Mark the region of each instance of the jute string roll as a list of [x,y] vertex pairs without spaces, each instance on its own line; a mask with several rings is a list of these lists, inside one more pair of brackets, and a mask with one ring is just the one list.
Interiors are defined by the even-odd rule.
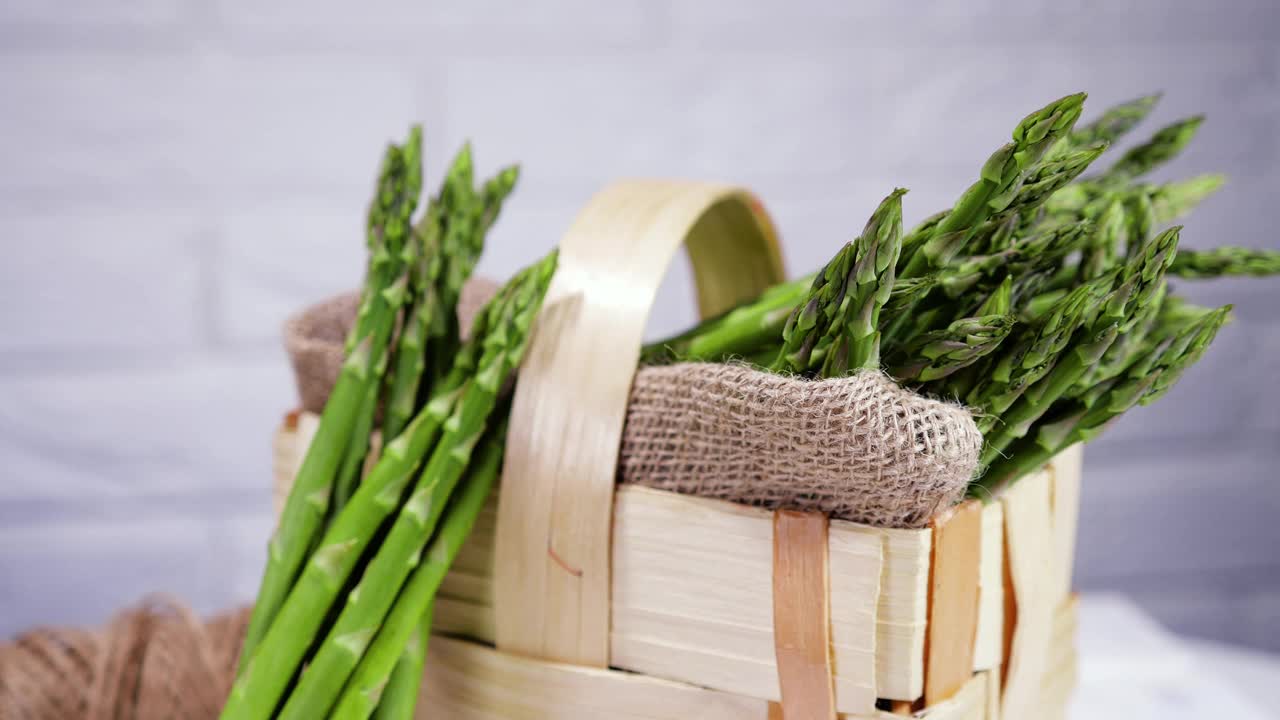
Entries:
[[200,720],[216,718],[232,682],[248,619],[248,608],[201,620],[182,602],[156,595],[136,607],[121,611],[99,632],[72,628],[36,628],[0,646],[0,720]]

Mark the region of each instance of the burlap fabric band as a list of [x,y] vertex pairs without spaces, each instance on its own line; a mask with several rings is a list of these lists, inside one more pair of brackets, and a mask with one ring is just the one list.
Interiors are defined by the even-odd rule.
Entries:
[[203,720],[216,718],[231,686],[249,615],[247,608],[202,621],[180,602],[153,596],[139,606],[119,612],[102,631],[90,631],[71,628],[38,628],[0,646],[0,720]]
[[[958,406],[925,398],[902,389],[882,374],[867,372],[841,379],[816,381],[784,377],[736,365],[687,363],[639,369],[632,386],[618,468],[620,481],[769,508],[817,509],[836,517],[883,527],[921,527],[939,510],[959,501],[977,466],[982,439],[968,411]],[[308,308],[287,322],[284,335],[304,409],[320,412],[342,365],[342,343],[354,319],[357,297],[346,293]],[[496,288],[493,282],[477,278],[466,286],[458,309],[463,329]]]

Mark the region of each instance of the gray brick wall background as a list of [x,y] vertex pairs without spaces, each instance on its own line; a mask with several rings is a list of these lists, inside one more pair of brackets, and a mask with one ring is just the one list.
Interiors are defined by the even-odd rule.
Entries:
[[[725,0],[371,3],[130,0],[126,2],[7,0],[0,4],[0,544],[0,637],[42,622],[91,623],[149,590],[170,590],[208,611],[252,598],[270,524],[269,436],[295,397],[277,333],[286,312],[359,281],[362,217],[380,146],[415,120],[425,124],[432,178],[462,139],[472,138],[483,170],[518,159],[525,167],[521,187],[493,236],[481,271],[501,276],[552,246],[592,191],[617,176],[652,175],[734,180],[755,187],[777,218],[793,272],[815,267],[863,224],[875,202],[895,185],[907,186],[909,223],[949,204],[1024,112],[1055,97],[1084,88],[1093,110],[1159,88],[1168,94],[1146,130],[1194,111],[1210,114],[1199,140],[1165,176],[1226,170],[1232,182],[1188,223],[1184,243],[1277,247],[1275,197],[1280,185],[1280,7],[1272,0],[1177,1],[748,3]],[[1280,282],[1253,281],[1188,288],[1201,302],[1237,302],[1239,316],[1207,358],[1161,405],[1135,413],[1089,450],[1080,545],[1079,587],[1124,590],[1178,631],[1280,650],[1280,385]],[[691,321],[686,270],[678,267],[658,303],[654,332]]]

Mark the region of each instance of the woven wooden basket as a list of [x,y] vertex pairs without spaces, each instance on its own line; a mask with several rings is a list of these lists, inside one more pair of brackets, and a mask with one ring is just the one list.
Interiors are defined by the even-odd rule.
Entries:
[[[1069,592],[1081,470],[1079,450],[1068,452],[988,505],[971,502],[949,511],[922,530],[880,529],[806,513],[766,510],[615,483],[617,457],[632,374],[649,310],[667,265],[682,244],[692,260],[701,315],[714,315],[784,279],[778,243],[769,218],[753,196],[741,188],[703,183],[635,181],[612,185],[593,198],[560,243],[560,264],[535,329],[516,391],[502,482],[438,593],[422,707],[434,719],[743,719],[830,720],[916,715],[933,719],[1060,719],[1075,679],[1075,603]],[[276,438],[277,497],[286,494],[315,427],[315,416],[294,413]]]

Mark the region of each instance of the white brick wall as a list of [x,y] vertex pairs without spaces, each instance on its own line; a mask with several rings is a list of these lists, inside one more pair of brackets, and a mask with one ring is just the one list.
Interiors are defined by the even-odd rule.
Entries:
[[[168,589],[210,610],[252,597],[269,524],[269,434],[295,398],[277,334],[283,317],[306,302],[354,285],[362,271],[361,221],[380,147],[414,120],[424,123],[432,179],[463,139],[473,139],[481,170],[521,160],[524,181],[492,239],[481,271],[501,277],[551,247],[592,192],[611,177],[669,175],[737,180],[757,189],[781,226],[792,271],[812,269],[861,226],[874,203],[895,185],[906,186],[909,221],[947,206],[1023,111],[1058,95],[1086,88],[1094,109],[1154,89],[1168,92],[1148,131],[1183,114],[1205,111],[1211,116],[1195,146],[1164,177],[1225,169],[1233,181],[1188,223],[1185,244],[1277,247],[1274,197],[1280,189],[1280,6],[1270,0],[978,3],[664,1],[408,2],[131,1],[55,3],[19,0],[0,7],[0,393],[0,636],[39,622],[94,622],[147,591]],[[1275,600],[1280,594],[1277,463],[1280,428],[1280,283],[1242,282],[1186,288],[1200,302],[1237,302],[1237,318],[1204,363],[1158,406],[1137,412],[1090,450],[1081,543],[1080,583],[1130,592],[1178,629],[1280,649]],[[672,271],[650,324],[655,333],[681,327],[692,318],[686,266]]]

